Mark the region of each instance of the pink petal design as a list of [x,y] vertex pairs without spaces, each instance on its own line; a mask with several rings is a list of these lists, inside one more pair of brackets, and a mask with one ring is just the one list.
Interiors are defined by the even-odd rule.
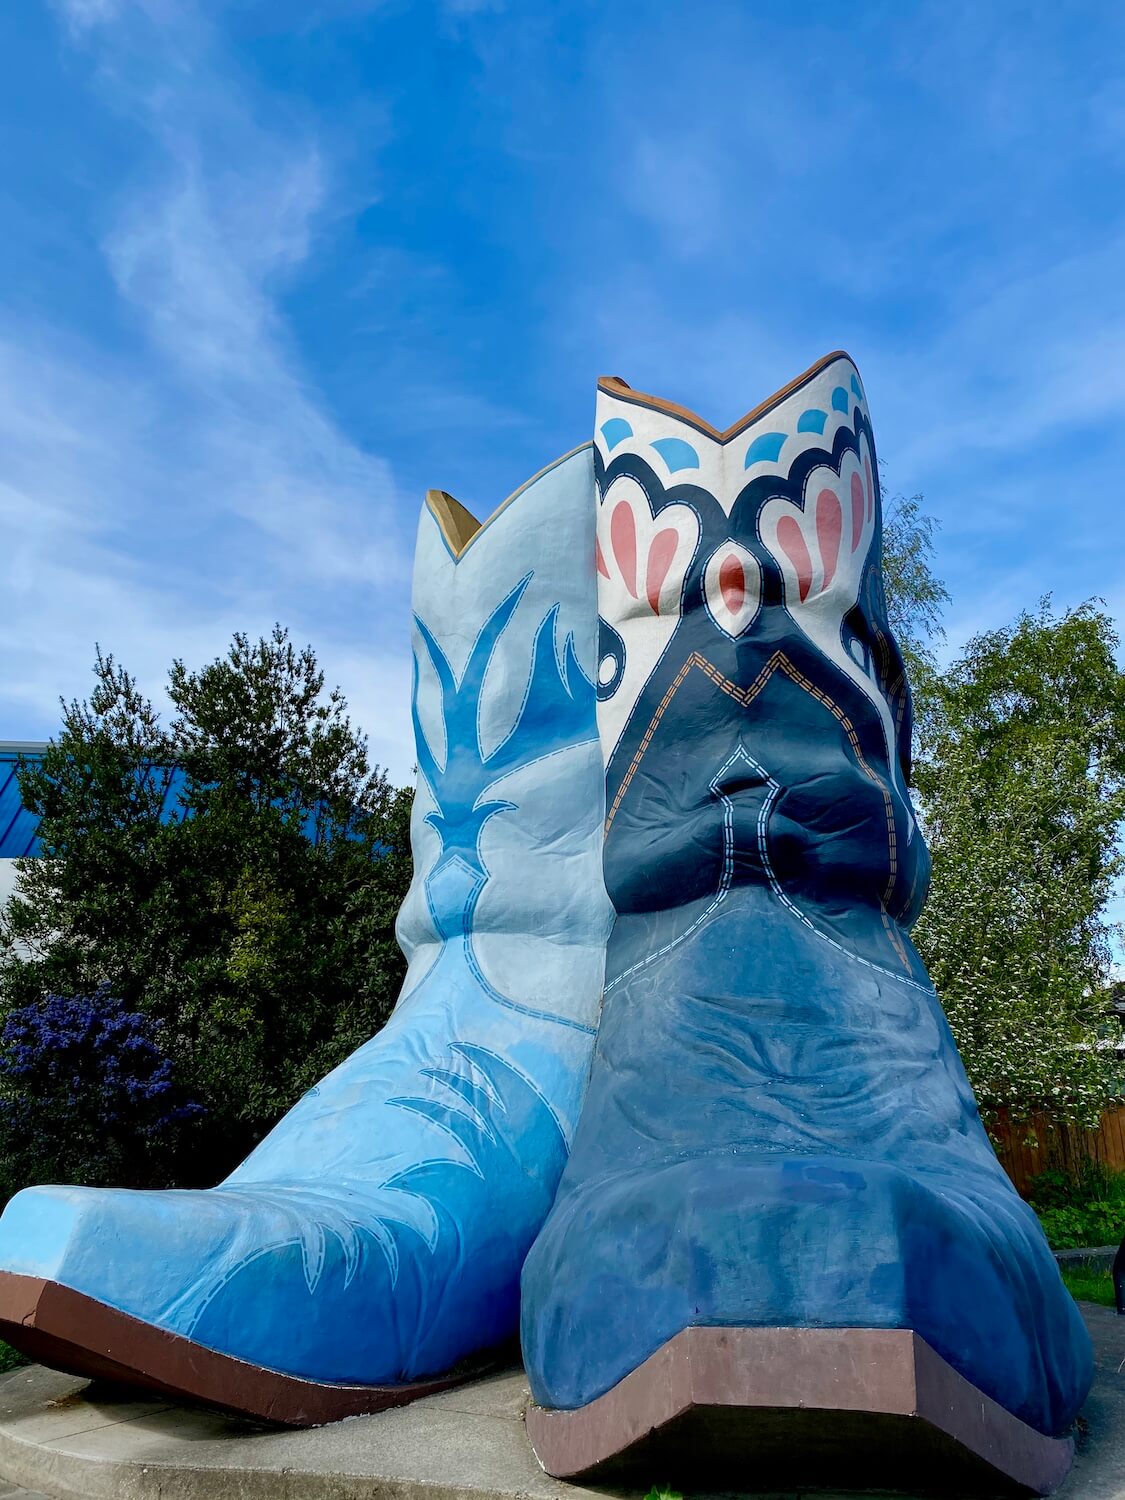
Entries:
[[851,549],[854,554],[862,538],[864,522],[865,496],[863,484],[858,473],[853,471],[851,479],[852,536]]
[[596,571],[609,580],[610,576],[599,541],[595,536],[595,551]]
[[874,512],[874,492],[871,467],[869,459],[864,459],[867,494],[867,518],[869,522],[872,520]]
[[787,515],[781,517],[777,525],[777,540],[797,573],[800,602],[805,602],[810,591],[812,579],[812,564],[807,546],[799,525],[793,517]]
[[621,501],[616,506],[611,516],[610,535],[613,551],[624,582],[633,598],[637,598],[637,547],[636,524],[632,509],[627,502]]
[[730,554],[721,563],[718,576],[719,588],[725,605],[732,615],[737,615],[743,607],[746,590],[746,579],[743,565],[737,556]]
[[839,499],[833,490],[825,488],[818,495],[816,507],[816,528],[823,569],[822,589],[827,589],[836,573],[842,535],[843,515]]
[[654,614],[660,614],[660,593],[676,555],[679,534],[673,528],[665,528],[658,532],[652,541],[649,551],[646,582],[646,594]]

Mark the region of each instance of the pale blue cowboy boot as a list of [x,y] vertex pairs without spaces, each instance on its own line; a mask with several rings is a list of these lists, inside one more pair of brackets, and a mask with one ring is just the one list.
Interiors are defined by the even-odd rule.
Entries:
[[415,878],[399,918],[399,937],[410,961],[403,994],[385,1029],[303,1097],[239,1169],[215,1190],[153,1192],[44,1187],[17,1194],[0,1220],[0,1334],[30,1354],[79,1373],[106,1374],[282,1421],[314,1423],[407,1399],[516,1333],[520,1265],[552,1202],[583,1096],[602,990],[605,944],[613,916],[600,872],[604,787],[592,682],[596,641],[593,459],[588,445],[541,472],[481,526],[449,496],[431,491],[421,522],[416,555],[414,717],[420,773],[412,826]]

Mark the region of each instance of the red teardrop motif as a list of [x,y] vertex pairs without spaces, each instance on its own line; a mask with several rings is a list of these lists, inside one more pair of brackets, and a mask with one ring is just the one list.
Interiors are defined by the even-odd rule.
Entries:
[[843,515],[839,499],[833,490],[825,488],[818,495],[816,509],[816,528],[823,569],[821,589],[827,589],[836,573],[842,533]]
[[726,607],[732,615],[737,615],[741,610],[745,601],[746,585],[745,571],[739,558],[732,553],[725,557],[720,566],[718,578],[720,592]]
[[678,534],[673,528],[665,528],[656,534],[650,547],[648,560],[646,580],[646,594],[654,614],[660,614],[660,593],[675,557],[678,541]]
[[812,565],[810,555],[799,525],[792,516],[782,516],[778,523],[777,530],[777,540],[797,573],[800,600],[802,604],[807,599],[812,579]]
[[852,531],[851,549],[854,553],[858,547],[863,535],[865,500],[864,486],[857,472],[853,472],[851,479],[851,497]]
[[631,506],[626,501],[620,501],[612,513],[610,532],[612,548],[625,585],[632,596],[637,598],[637,549],[636,524]]

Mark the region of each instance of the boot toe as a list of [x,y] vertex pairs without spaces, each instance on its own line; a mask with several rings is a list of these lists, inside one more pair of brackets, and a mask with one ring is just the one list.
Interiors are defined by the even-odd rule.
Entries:
[[[376,1221],[368,1234],[358,1228],[346,1202],[327,1204],[320,1194],[313,1203],[298,1189],[164,1191],[156,1192],[50,1186],[24,1190],[11,1200],[0,1219],[0,1270],[56,1283],[162,1330],[260,1366],[311,1379],[402,1380],[403,1355],[397,1330],[408,1326],[410,1305],[419,1300],[408,1249],[391,1269]],[[396,1278],[401,1282],[399,1322],[381,1315]]]
[[825,1158],[748,1160],[730,1152],[682,1160],[584,1185],[561,1200],[528,1258],[524,1276],[524,1340],[534,1396],[541,1404],[572,1410],[600,1396],[683,1328],[696,1325],[911,1328],[976,1386],[1042,1432],[1054,1434],[1070,1423],[1089,1383],[1092,1356],[1088,1336],[1030,1211],[1003,1183],[933,1181],[888,1163]]

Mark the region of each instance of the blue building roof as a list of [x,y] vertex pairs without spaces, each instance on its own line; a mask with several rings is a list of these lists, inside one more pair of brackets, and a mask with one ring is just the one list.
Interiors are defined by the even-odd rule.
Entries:
[[[35,815],[22,806],[16,768],[20,759],[38,759],[47,747],[41,742],[0,742],[0,858],[13,858],[39,854],[38,821]],[[174,771],[169,779],[169,784],[164,800],[163,817],[166,822],[182,814],[179,802],[179,792],[184,780],[182,772]]]
[[[19,758],[38,759],[47,748],[44,743],[0,741],[0,858],[13,858],[40,854],[37,817],[22,806],[16,772]],[[169,777],[164,799],[162,817],[165,822],[185,815],[180,795],[185,779],[181,770],[175,768]],[[304,824],[306,836],[315,843],[318,837],[316,813],[308,813]]]
[[37,818],[22,806],[16,774],[17,763],[21,755],[31,758],[38,757],[46,747],[40,743],[16,742],[0,742],[0,858],[12,858],[38,854]]

